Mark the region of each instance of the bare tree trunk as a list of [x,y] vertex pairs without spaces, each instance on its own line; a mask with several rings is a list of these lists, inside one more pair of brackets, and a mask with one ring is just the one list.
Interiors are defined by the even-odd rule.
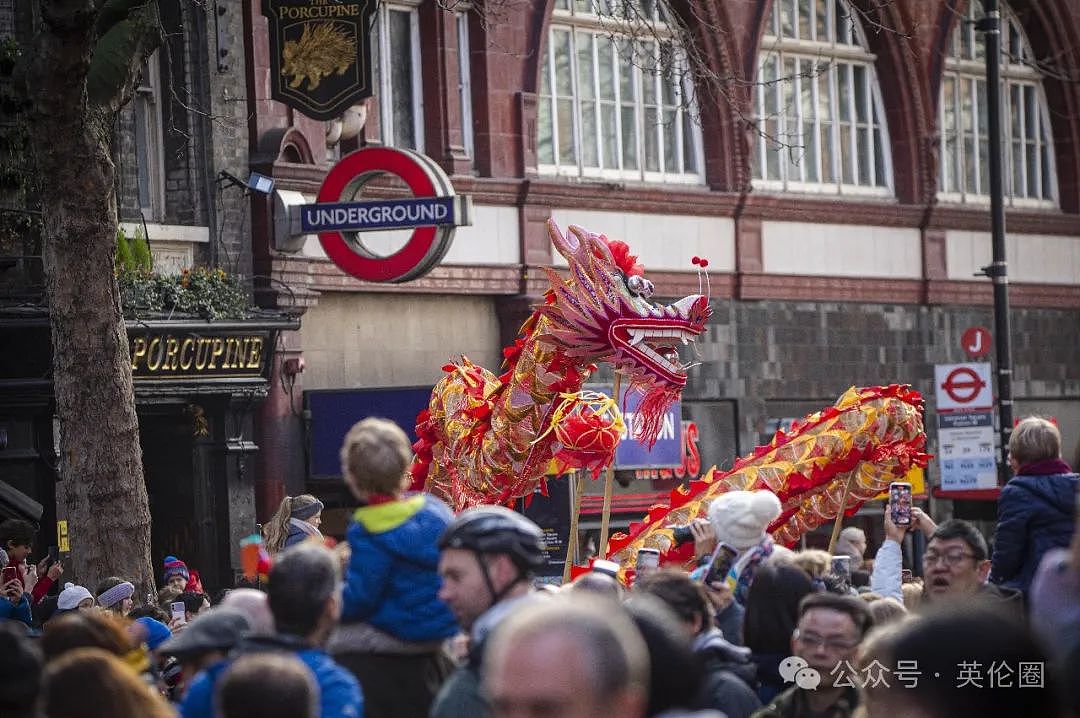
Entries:
[[57,496],[67,513],[72,554],[68,570],[92,589],[103,578],[114,574],[134,582],[141,596],[154,587],[150,556],[150,516],[142,466],[128,345],[114,270],[117,216],[113,162],[110,155],[110,139],[117,106],[91,105],[86,95],[97,8],[90,0],[46,0],[42,5],[43,21],[28,84],[32,102],[30,131],[39,174],[44,226],[44,263],[52,332],[54,390],[60,422],[61,482]]

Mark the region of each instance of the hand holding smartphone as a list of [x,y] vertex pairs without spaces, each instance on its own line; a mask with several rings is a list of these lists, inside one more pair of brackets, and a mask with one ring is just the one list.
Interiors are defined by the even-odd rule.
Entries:
[[724,582],[735,563],[739,551],[726,543],[720,543],[714,553],[707,571],[703,579],[703,583],[707,586],[711,586],[715,582]]
[[0,576],[0,591],[2,591],[4,596],[9,595],[8,584],[18,580],[18,572],[16,566],[7,566],[9,567],[4,567]]
[[889,503],[890,517],[895,526],[907,528],[912,525],[912,488],[910,483],[904,482],[892,482],[889,488]]
[[831,560],[831,573],[839,579],[843,584],[845,588],[851,586],[851,556],[840,555],[838,556],[833,556]]
[[638,551],[635,568],[637,576],[641,576],[659,569],[660,553],[659,549],[647,548],[643,548]]

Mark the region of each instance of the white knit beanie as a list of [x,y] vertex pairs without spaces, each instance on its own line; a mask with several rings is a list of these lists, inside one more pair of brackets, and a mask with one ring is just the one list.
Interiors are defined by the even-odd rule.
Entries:
[[708,515],[714,532],[718,540],[742,551],[759,543],[765,538],[767,526],[781,515],[781,502],[772,492],[765,490],[758,491],[729,491],[722,494],[712,501],[708,509]]
[[87,588],[69,582],[65,584],[64,590],[60,592],[57,602],[57,610],[63,611],[76,609],[83,600],[94,598]]

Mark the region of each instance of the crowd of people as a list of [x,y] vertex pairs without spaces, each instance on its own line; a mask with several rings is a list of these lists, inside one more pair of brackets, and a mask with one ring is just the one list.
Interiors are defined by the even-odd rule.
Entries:
[[[1060,459],[1060,435],[1051,423],[1035,418],[1019,423],[1010,446],[1016,476],[1003,491],[993,551],[974,525],[953,518],[940,523],[913,507],[910,525],[897,525],[889,509],[884,512],[884,539],[871,559],[866,534],[854,527],[844,528],[832,552],[776,546],[766,530],[783,509],[769,491],[725,492],[684,532],[694,545],[697,566],[631,568],[599,559],[574,582],[557,588],[534,580],[548,559],[542,529],[518,512],[492,505],[454,514],[433,495],[406,493],[411,450],[405,434],[391,422],[367,418],[347,433],[341,454],[344,478],[358,503],[344,542],[330,550],[319,533],[322,504],[312,496],[288,497],[265,531],[274,562],[263,588],[236,588],[208,598],[195,571],[172,555],[162,565],[162,591],[137,601],[133,582],[111,576],[90,589],[62,581],[64,569],[52,556],[32,565],[34,526],[14,519],[0,524],[3,576],[0,621],[0,716],[15,718],[296,718],[651,717],[752,718],[945,718],[958,715],[1080,717],[1080,535],[1075,530],[1078,476]],[[923,534],[921,566],[905,570],[907,534]]]

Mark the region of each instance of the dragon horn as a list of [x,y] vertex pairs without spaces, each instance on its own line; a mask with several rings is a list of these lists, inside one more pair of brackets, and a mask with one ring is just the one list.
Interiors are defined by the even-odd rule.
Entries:
[[552,243],[562,256],[570,263],[576,262],[581,263],[588,261],[588,249],[572,231],[564,235],[553,219],[548,219],[547,223],[548,231]]

